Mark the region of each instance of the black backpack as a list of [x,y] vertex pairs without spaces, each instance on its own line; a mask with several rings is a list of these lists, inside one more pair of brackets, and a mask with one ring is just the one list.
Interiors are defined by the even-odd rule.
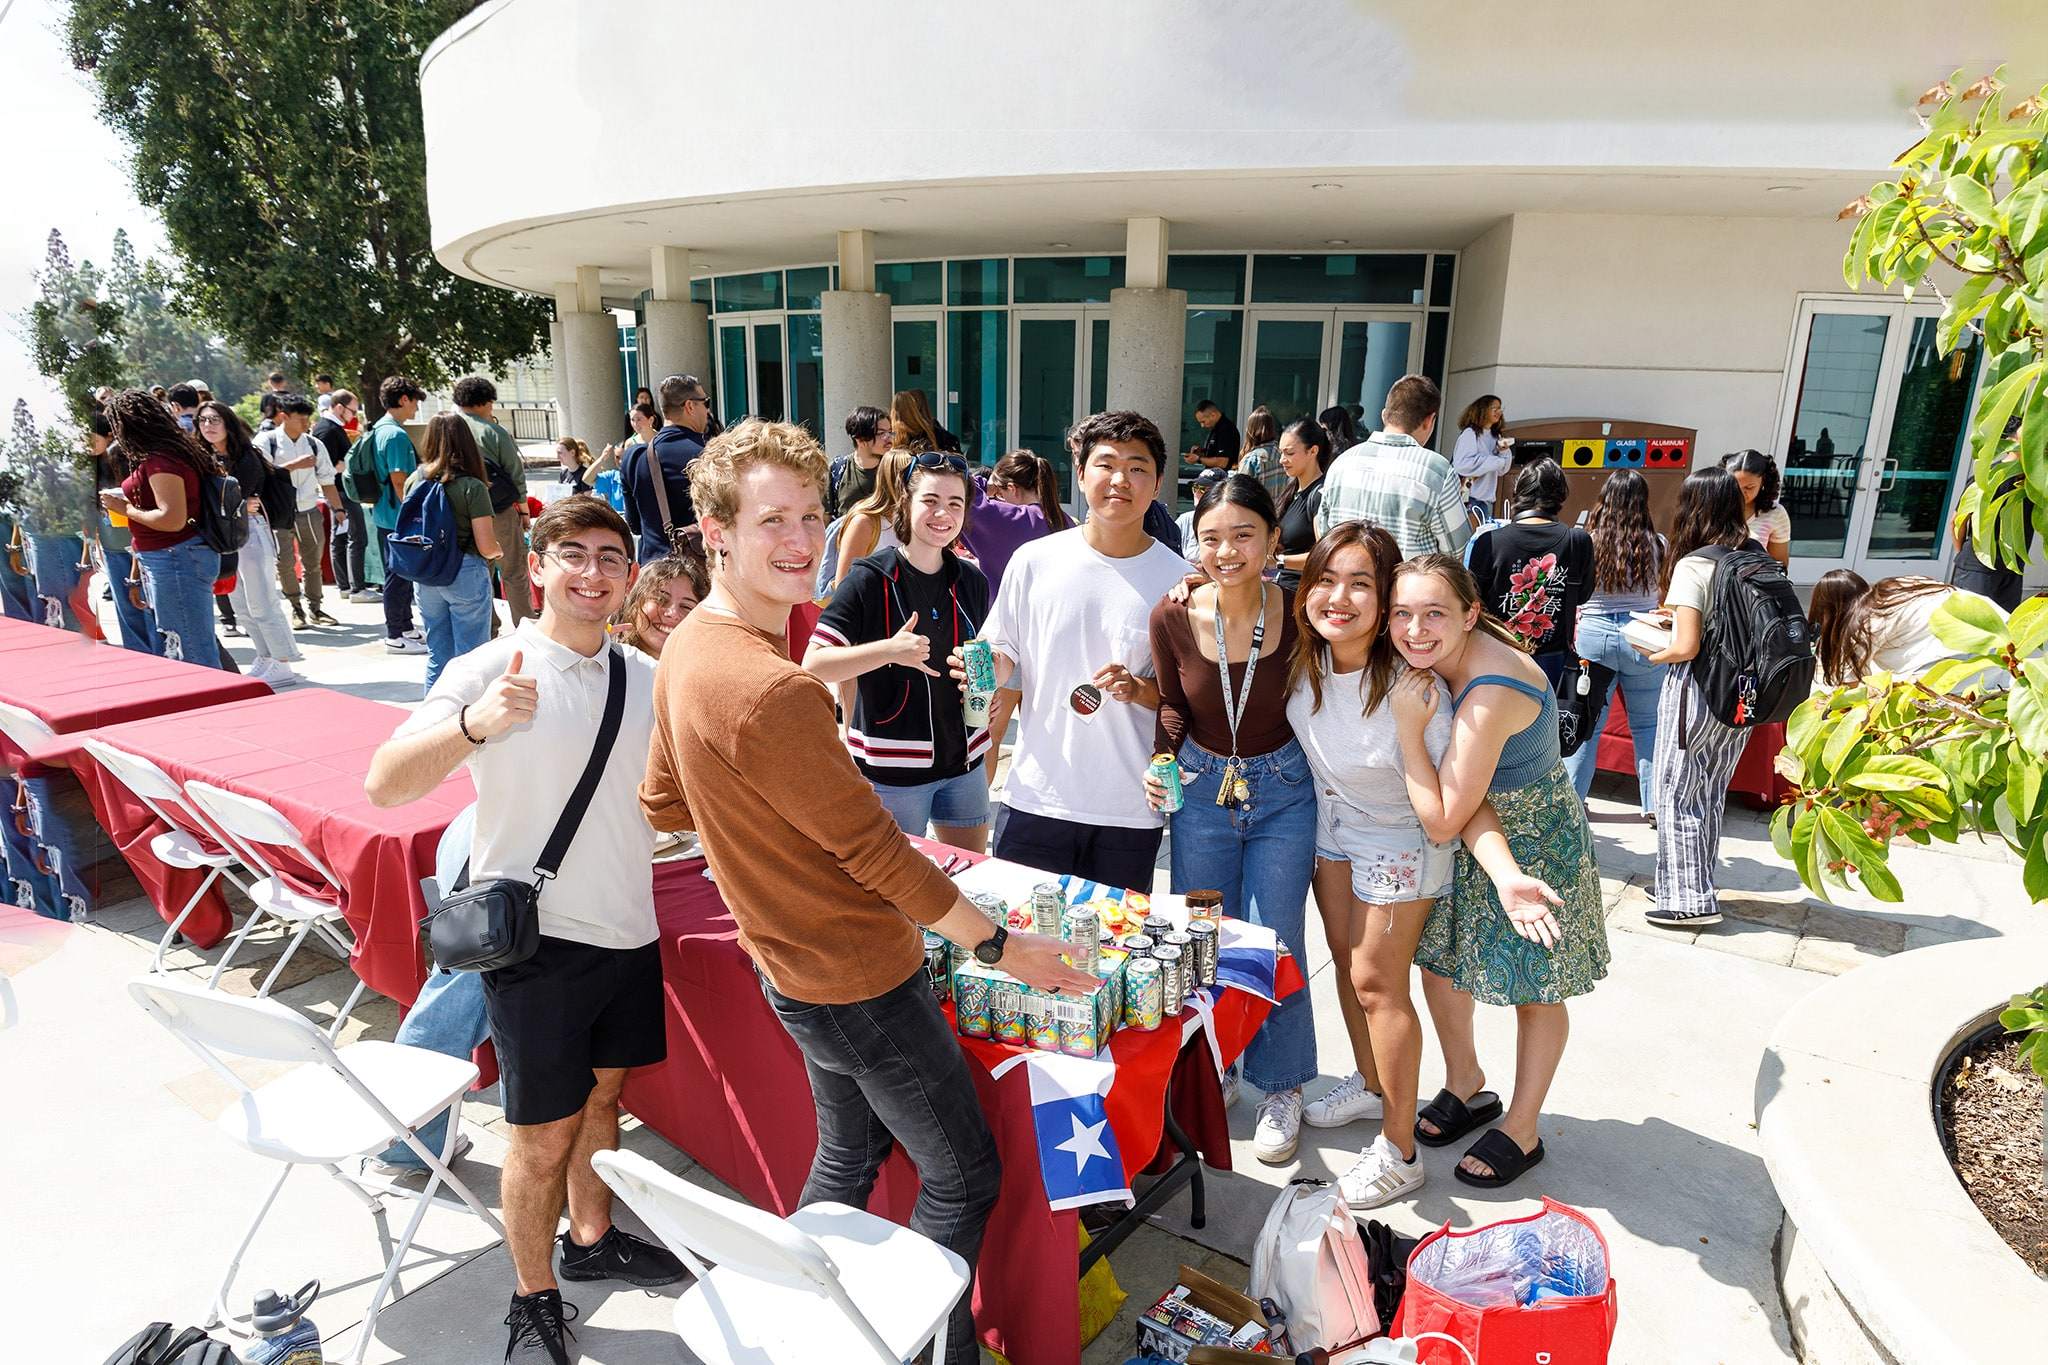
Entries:
[[246,544],[249,532],[245,495],[238,480],[230,474],[208,472],[200,475],[199,505],[192,519],[203,543],[221,555],[233,554]]
[[[1698,551],[1716,561],[1698,653],[1690,662],[1691,674],[1715,720],[1736,729],[1784,721],[1810,693],[1816,666],[1812,632],[1793,587],[1776,560],[1761,551],[1714,546]],[[1687,736],[1687,710],[1681,704],[1679,742],[1684,748]]]
[[229,1348],[197,1328],[175,1331],[168,1322],[153,1322],[132,1337],[107,1358],[105,1365],[235,1365],[236,1358]]

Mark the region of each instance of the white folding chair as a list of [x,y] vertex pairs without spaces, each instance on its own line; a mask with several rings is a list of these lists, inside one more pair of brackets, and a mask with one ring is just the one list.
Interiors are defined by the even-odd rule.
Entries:
[[[390,1257],[370,1303],[352,1359],[360,1364],[374,1335],[376,1318],[430,1204],[443,1183],[502,1239],[504,1227],[447,1165],[456,1149],[462,1097],[479,1076],[471,1061],[396,1043],[362,1041],[337,1049],[320,1027],[277,1000],[237,998],[173,977],[145,974],[129,982],[130,996],[235,1089],[237,1097],[216,1123],[228,1140],[285,1166],[233,1255],[204,1326],[222,1325],[234,1335],[253,1336],[252,1328],[229,1311],[226,1303],[240,1264],[291,1172],[299,1165],[320,1165],[375,1213],[383,1196],[412,1198],[416,1206]],[[342,1171],[339,1162],[376,1153],[402,1139],[431,1171],[422,1191],[369,1182]],[[227,1063],[233,1057],[302,1063],[284,1076],[252,1089]],[[435,1153],[419,1139],[417,1130],[445,1111],[449,1116],[441,1152]]]
[[18,1009],[10,978],[4,971],[0,971],[0,1030],[4,1030],[13,1026],[19,1020]]
[[[235,872],[235,855],[228,850],[226,838],[189,803],[178,783],[151,760],[128,752],[96,738],[86,738],[82,747],[166,826],[166,831],[150,839],[150,853],[166,866],[187,871],[205,870],[206,874],[197,889],[170,922],[154,953],[150,970],[161,973],[165,955],[187,918],[215,881],[224,876],[247,895],[251,889]],[[175,818],[166,805],[178,812]]]
[[693,1271],[697,1281],[679,1298],[673,1321],[685,1346],[708,1365],[808,1365],[820,1361],[905,1362],[932,1342],[932,1361],[945,1359],[948,1315],[971,1279],[961,1257],[908,1229],[842,1204],[818,1203],[799,1209],[786,1220],[692,1185],[635,1153],[601,1150],[591,1160],[597,1173]]
[[[323,861],[308,848],[298,830],[280,812],[262,800],[195,780],[187,783],[184,790],[224,836],[227,843],[253,879],[246,890],[257,908],[227,947],[207,985],[216,986],[228,964],[256,924],[267,915],[298,928],[258,990],[258,998],[266,998],[288,961],[310,935],[317,933],[347,961],[352,960],[352,944],[339,927],[345,923],[340,904],[343,886]],[[262,851],[265,847],[288,848],[334,890],[334,900],[307,894],[289,884]],[[360,977],[328,1033],[335,1038],[366,988]]]
[[55,731],[33,713],[13,704],[0,702],[0,734],[4,734],[14,746],[25,752],[33,752],[56,738]]

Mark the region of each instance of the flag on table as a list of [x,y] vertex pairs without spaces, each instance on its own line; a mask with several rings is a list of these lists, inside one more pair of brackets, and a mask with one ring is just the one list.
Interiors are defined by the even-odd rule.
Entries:
[[1033,1053],[1011,1059],[995,1070],[997,1077],[1019,1063],[1027,1068],[1043,1182],[1051,1209],[1059,1210],[1112,1201],[1132,1201],[1123,1161],[1104,1101],[1116,1071],[1107,1056],[1092,1059],[1064,1055]]
[[1230,986],[1245,990],[1273,1003],[1278,1004],[1277,981],[1278,940],[1274,929],[1227,917],[1220,924],[1217,987]]

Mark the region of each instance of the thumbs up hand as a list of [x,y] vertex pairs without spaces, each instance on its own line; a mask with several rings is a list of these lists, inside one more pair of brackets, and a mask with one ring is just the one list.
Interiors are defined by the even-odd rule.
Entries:
[[906,619],[902,627],[882,642],[882,648],[878,651],[885,663],[917,669],[931,676],[940,676],[928,663],[930,646],[929,641],[918,632],[915,616]]
[[515,650],[505,670],[487,686],[481,699],[468,707],[465,724],[472,734],[485,740],[506,733],[532,722],[537,704],[537,679],[523,673],[523,651]]

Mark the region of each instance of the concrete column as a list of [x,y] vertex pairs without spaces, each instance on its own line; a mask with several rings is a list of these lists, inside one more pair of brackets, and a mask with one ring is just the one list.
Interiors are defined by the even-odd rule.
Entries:
[[834,457],[851,452],[851,440],[844,431],[844,418],[856,407],[866,404],[887,410],[892,392],[893,365],[892,298],[886,294],[840,290],[823,293],[821,313],[824,383],[822,424],[827,452]]
[[608,311],[570,312],[560,319],[570,366],[566,391],[570,395],[569,414],[574,425],[565,426],[563,434],[576,435],[598,452],[605,443],[618,440],[624,425],[624,376],[617,324]]
[[559,317],[549,322],[549,350],[551,371],[560,432],[566,433],[573,430],[571,422],[568,349],[565,329]]
[[648,387],[657,389],[661,380],[671,374],[685,374],[698,377],[708,389],[714,387],[708,322],[709,310],[706,305],[681,301],[654,299],[645,304],[645,373]]
[[1186,291],[1166,288],[1122,288],[1111,292],[1107,402],[1111,410],[1134,410],[1154,420],[1165,439],[1171,472],[1181,443],[1180,436],[1187,300]]

